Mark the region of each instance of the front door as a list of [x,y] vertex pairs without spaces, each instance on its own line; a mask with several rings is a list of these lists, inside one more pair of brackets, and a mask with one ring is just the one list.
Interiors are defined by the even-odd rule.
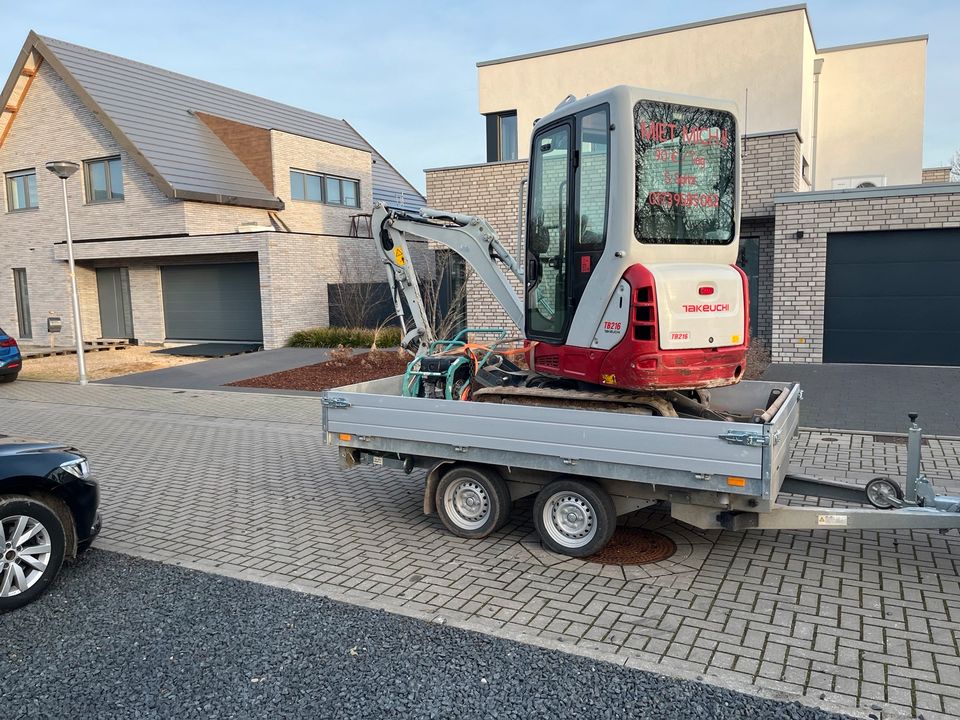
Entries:
[[109,268],[98,268],[96,272],[98,289],[101,331],[101,337],[115,339],[132,339],[134,335],[130,295],[128,268],[124,267],[113,267]]

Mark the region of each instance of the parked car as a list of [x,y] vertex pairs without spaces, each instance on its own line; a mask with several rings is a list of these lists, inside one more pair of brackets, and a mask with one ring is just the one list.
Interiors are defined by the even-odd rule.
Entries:
[[0,382],[11,382],[16,379],[22,367],[22,357],[17,343],[15,339],[7,334],[0,327]]
[[100,530],[99,493],[96,481],[92,479],[87,458],[77,449],[63,445],[0,435],[0,568],[0,611],[15,609],[31,602],[44,592],[57,575],[64,559],[74,557],[88,548]]

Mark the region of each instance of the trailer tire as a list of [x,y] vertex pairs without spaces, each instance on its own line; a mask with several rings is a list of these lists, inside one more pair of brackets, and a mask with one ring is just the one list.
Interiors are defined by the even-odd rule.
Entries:
[[509,520],[512,503],[511,496],[506,483],[498,473],[489,469],[470,466],[454,466],[446,471],[437,486],[436,503],[437,511],[443,524],[450,532],[459,537],[474,539],[484,538],[502,527]]
[[617,515],[614,504],[608,493],[597,482],[581,480],[561,479],[547,484],[537,495],[534,506],[534,522],[543,544],[551,551],[574,557],[585,557],[596,553],[606,546],[615,531]]

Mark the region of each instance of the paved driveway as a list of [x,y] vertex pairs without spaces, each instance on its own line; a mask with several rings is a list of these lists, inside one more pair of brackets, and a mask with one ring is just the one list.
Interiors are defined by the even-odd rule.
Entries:
[[[102,485],[106,523],[99,547],[274,584],[293,586],[361,604],[426,618],[440,617],[457,626],[608,659],[621,664],[767,693],[799,694],[812,704],[834,703],[936,717],[960,716],[960,625],[960,538],[928,532],[698,532],[653,514],[632,519],[658,527],[676,541],[679,552],[669,561],[629,570],[545,554],[533,536],[528,505],[521,505],[505,529],[483,541],[461,540],[446,533],[437,519],[421,515],[422,476],[366,467],[339,471],[333,450],[323,445],[317,398],[20,382],[0,388],[5,419],[20,432],[70,441],[87,450]],[[865,479],[877,473],[904,474],[902,447],[869,434],[803,432],[792,455],[796,471]],[[943,489],[960,492],[960,442],[930,439],[923,470]]]
[[[99,381],[104,384],[197,390],[224,390],[244,392],[272,392],[260,389],[221,387],[228,383],[318,363],[328,360],[330,349],[281,348],[215,359],[157,370],[121,376]],[[296,391],[282,391],[288,394],[297,394]]]
[[807,427],[886,432],[904,432],[909,424],[907,412],[919,412],[921,427],[928,433],[960,437],[960,367],[927,367],[833,364],[779,364],[770,366],[763,376],[763,380],[782,381],[798,381],[804,390],[804,399],[801,405],[801,424]]

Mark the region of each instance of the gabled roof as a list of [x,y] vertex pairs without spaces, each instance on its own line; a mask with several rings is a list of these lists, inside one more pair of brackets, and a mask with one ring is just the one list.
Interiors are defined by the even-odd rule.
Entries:
[[22,72],[38,54],[50,65],[113,134],[118,143],[141,164],[168,196],[183,199],[279,209],[283,205],[194,113],[200,111],[257,127],[278,130],[369,152],[375,161],[372,167],[374,200],[415,209],[425,204],[424,197],[345,121],[328,117],[141,63],[30,33],[0,100],[0,109],[16,94],[22,102]]

